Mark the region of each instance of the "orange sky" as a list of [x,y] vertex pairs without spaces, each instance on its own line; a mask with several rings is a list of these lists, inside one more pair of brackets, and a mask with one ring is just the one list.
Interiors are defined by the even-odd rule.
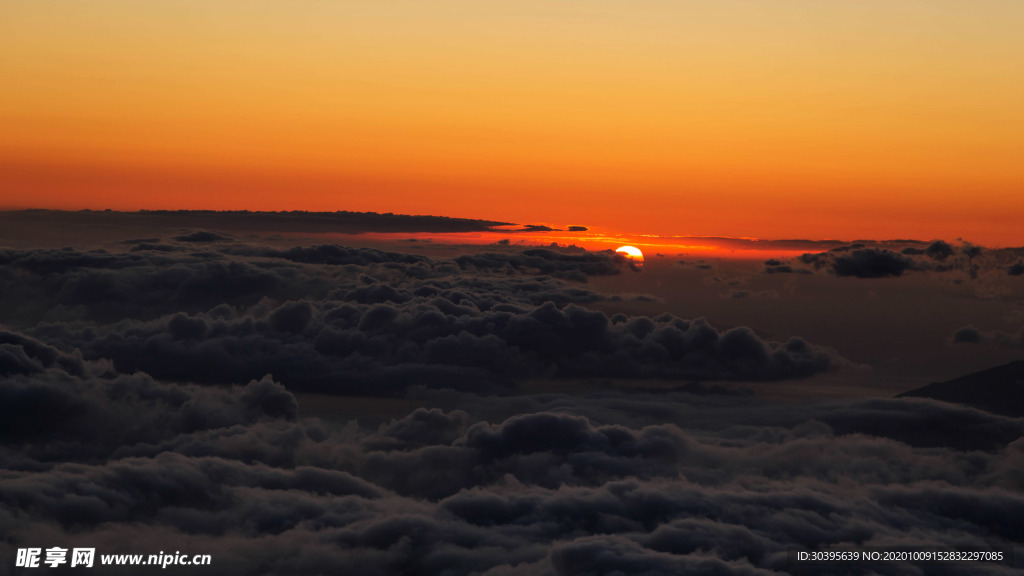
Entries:
[[1024,245],[1024,74],[1024,4],[1016,0],[964,2],[958,0],[826,2],[814,1],[432,1],[132,1],[10,0],[0,6],[0,207],[369,210],[609,227],[633,233],[824,238],[961,238],[996,245]]

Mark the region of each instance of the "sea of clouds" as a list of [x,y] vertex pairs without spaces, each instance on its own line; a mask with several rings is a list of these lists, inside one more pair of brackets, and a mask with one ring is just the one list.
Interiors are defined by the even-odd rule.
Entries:
[[[586,305],[617,297],[588,288],[587,277],[630,272],[612,254],[508,247],[447,258],[329,245],[277,249],[202,231],[165,239],[138,239],[117,250],[0,249],[0,535],[0,556],[9,559],[21,547],[95,547],[100,554],[211,553],[210,574],[574,574],[799,574],[786,550],[868,545],[1005,546],[1024,541],[1024,421],[920,398],[776,402],[696,382],[797,379],[850,366],[839,353],[796,337],[767,341],[745,326],[719,329],[700,318],[606,315]],[[400,397],[421,405],[376,427],[312,418],[301,402],[310,392],[346,398]],[[608,387],[575,394],[525,390],[523,382],[567,379],[679,381],[680,388]],[[1007,565],[918,567],[905,565],[836,567],[832,574],[1016,574]]]

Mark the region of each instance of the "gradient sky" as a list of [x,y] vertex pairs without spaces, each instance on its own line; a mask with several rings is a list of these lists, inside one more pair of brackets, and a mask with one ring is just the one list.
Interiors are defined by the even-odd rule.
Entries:
[[997,245],[1024,245],[1024,202],[1024,4],[1016,0],[716,1],[386,1],[138,1],[3,0],[0,14],[0,207],[109,208],[370,210],[611,227],[635,233],[824,238],[955,238]]

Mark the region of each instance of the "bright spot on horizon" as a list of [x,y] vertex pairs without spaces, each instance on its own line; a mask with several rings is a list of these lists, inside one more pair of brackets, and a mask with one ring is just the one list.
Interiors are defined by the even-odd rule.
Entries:
[[617,248],[615,252],[624,256],[633,270],[638,271],[643,267],[644,261],[644,257],[642,253],[638,248],[631,246],[622,246]]

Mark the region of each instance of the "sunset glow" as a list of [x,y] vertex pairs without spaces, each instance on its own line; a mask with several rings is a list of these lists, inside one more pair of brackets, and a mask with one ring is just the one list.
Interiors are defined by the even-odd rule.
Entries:
[[820,3],[789,0],[768,5],[735,1],[692,3],[392,2],[156,2],[6,2],[0,13],[0,76],[6,79],[0,106],[0,207],[151,209],[368,210],[500,219],[574,221],[632,234],[792,238],[965,238],[997,245],[1020,245],[1019,215],[1023,213],[1024,83],[1017,66],[1024,60],[1024,6],[1017,2]]

